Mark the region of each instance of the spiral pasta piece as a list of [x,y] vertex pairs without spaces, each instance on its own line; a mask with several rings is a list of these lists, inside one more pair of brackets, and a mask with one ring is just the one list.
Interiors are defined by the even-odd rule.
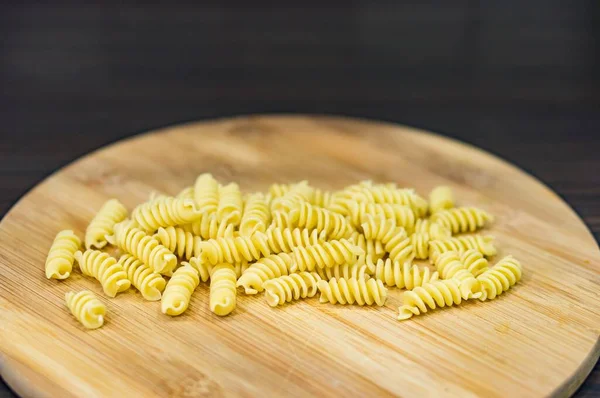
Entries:
[[462,301],[472,297],[472,292],[467,289],[461,289],[461,282],[455,279],[448,279],[444,280],[439,280],[427,283],[403,293],[403,305],[399,307],[399,313],[398,320],[410,319],[413,315],[419,315],[428,311],[428,309],[433,309],[456,305],[460,305]]
[[366,239],[364,235],[356,231],[355,231],[349,239],[353,243],[365,252],[365,259],[372,262],[375,262],[379,259],[385,257],[385,249],[381,241],[372,239]]
[[356,279],[369,279],[372,273],[368,266],[364,262],[358,261],[353,265],[348,264],[336,265],[332,267],[328,267],[322,268],[317,267],[315,271],[320,277],[320,278],[325,280],[338,279],[342,278],[345,279],[355,278]]
[[285,228],[268,228],[265,234],[267,238],[267,243],[271,252],[276,253],[282,253],[280,252],[290,253],[295,247],[305,247],[324,242],[323,235],[316,230],[302,229],[297,228],[293,229]]
[[235,226],[239,225],[242,217],[243,209],[243,201],[240,189],[237,183],[231,183],[227,185],[219,187],[219,202],[217,210],[217,218],[218,222],[222,223],[226,222]]
[[301,204],[305,202],[310,203],[313,201],[314,193],[314,188],[310,187],[307,181],[302,181],[292,185],[289,190],[282,196],[278,198],[274,198],[271,203],[271,211],[274,212],[279,211],[287,213],[296,208]]
[[272,218],[272,222],[269,228],[290,229],[294,228],[295,223],[293,221],[290,213],[282,211],[275,211],[271,213]]
[[235,272],[232,266],[228,264],[219,264],[213,267],[211,275],[210,292],[210,296],[209,303],[211,311],[217,315],[224,316],[232,312],[236,306],[236,296],[237,292],[236,287],[236,277]]
[[317,267],[321,268],[328,267],[332,267],[345,264],[352,265],[356,263],[360,255],[365,255],[362,250],[351,242],[345,239],[329,241],[306,247],[298,247],[293,250],[292,255],[294,262],[292,272],[301,271],[312,271]]
[[205,173],[198,176],[195,182],[194,189],[194,200],[202,215],[210,215],[217,212],[217,210],[219,203],[219,184],[215,178],[209,173]]
[[242,274],[237,281],[236,286],[245,288],[245,294],[256,294],[259,292],[263,291],[263,285],[266,281],[283,276],[288,275],[293,261],[291,256],[286,253],[279,253],[265,257],[250,265],[250,267],[244,272]]
[[481,284],[481,290],[482,294],[479,299],[482,301],[494,299],[497,296],[508,290],[520,280],[522,276],[522,266],[514,257],[510,255],[502,259],[487,271],[479,275],[477,279]]
[[147,232],[154,232],[160,227],[166,227],[189,223],[199,219],[201,214],[193,200],[187,199],[180,199],[172,197],[160,197],[153,200],[138,205],[132,212],[132,219],[143,229]]
[[317,273],[303,272],[289,275],[286,275],[266,281],[263,286],[267,303],[274,308],[278,305],[282,305],[293,300],[298,300],[302,298],[310,298],[316,295],[318,289],[317,284],[321,279]]
[[355,227],[359,227],[365,220],[367,215],[375,217],[381,215],[386,219],[393,219],[397,226],[403,227],[408,231],[412,231],[414,228],[416,220],[413,210],[408,206],[388,203],[380,204],[368,202],[347,201],[348,214],[350,220]]
[[156,273],[134,256],[130,254],[124,254],[119,258],[118,262],[123,268],[127,276],[127,278],[131,283],[141,294],[143,298],[149,301],[157,301],[161,299],[161,292],[165,289],[166,283],[165,279],[160,274]]
[[394,184],[380,184],[374,185],[362,182],[360,187],[359,194],[353,196],[353,199],[357,201],[365,201],[382,204],[386,203],[403,205],[408,206],[412,209],[416,217],[422,217],[426,215],[428,210],[428,202],[420,196],[412,189],[402,189],[396,188]]
[[429,234],[425,232],[426,233],[415,233],[410,236],[411,243],[414,248],[415,257],[418,259],[427,259],[429,255],[429,246],[430,238]]
[[324,208],[328,208],[329,207],[331,203],[333,198],[333,194],[331,192],[322,190],[320,189],[314,189],[313,197],[311,201],[312,205]]
[[330,239],[337,239],[348,238],[353,233],[352,228],[346,219],[341,215],[325,209],[314,206],[307,202],[303,202],[299,207],[291,211],[290,216],[292,222],[295,227],[311,229],[315,229],[320,232],[323,232]]
[[177,265],[177,259],[175,255],[155,239],[150,236],[130,222],[125,221],[117,224],[114,228],[114,236],[107,236],[107,240],[112,244],[114,244],[126,252],[135,256],[148,266],[155,272],[166,275],[170,275]]
[[318,282],[317,286],[321,294],[319,301],[322,303],[330,303],[334,304],[338,303],[343,304],[374,305],[383,306],[387,298],[387,290],[382,281],[373,278],[369,279],[334,279],[328,281],[322,280]]
[[97,329],[103,325],[106,312],[106,306],[90,291],[85,290],[76,293],[72,291],[66,293],[65,296],[66,305],[74,317],[87,329]]
[[106,202],[103,205],[87,227],[85,235],[85,248],[88,249],[94,247],[99,249],[105,247],[107,243],[105,236],[113,234],[114,225],[126,219],[128,212],[124,205],[116,199],[111,199]]
[[200,243],[201,259],[206,261],[211,264],[228,263],[230,264],[243,262],[243,260],[252,261],[268,256],[270,253],[266,235],[262,233],[256,233],[250,237],[220,238],[204,241]]
[[457,272],[461,270],[467,270],[467,266],[460,260],[460,254],[455,251],[449,251],[441,254],[437,257],[434,263],[436,268],[443,280],[444,279],[448,279],[454,277]]
[[75,254],[79,249],[81,245],[81,240],[74,234],[72,230],[63,230],[57,234],[49,251],[45,264],[45,274],[48,279],[65,279],[69,277],[72,271],[73,264],[75,260]]
[[189,264],[186,264],[176,270],[167,284],[161,299],[161,310],[164,315],[177,316],[183,313],[188,308],[192,294],[199,284],[199,276],[197,270]]
[[481,289],[481,285],[480,281],[475,278],[472,273],[465,269],[461,269],[456,272],[451,279],[458,280],[461,291],[470,292],[470,298],[479,298],[482,294]]
[[366,222],[361,225],[366,238],[380,240],[384,245],[385,249],[389,254],[389,258],[393,261],[398,261],[402,263],[413,259],[415,255],[414,248],[409,237],[403,227],[396,227],[394,219],[385,219],[383,215],[374,216],[366,215]]
[[453,208],[454,206],[454,196],[451,188],[447,186],[437,186],[430,192],[429,197],[429,209],[432,214],[441,211]]
[[75,253],[75,257],[83,274],[89,276],[93,277],[101,283],[104,293],[110,297],[115,297],[120,292],[127,290],[131,284],[121,264],[117,263],[117,260],[107,254],[97,250],[86,250],[83,254],[79,251]]
[[241,221],[239,230],[241,236],[250,236],[256,232],[265,232],[271,220],[271,215],[267,201],[262,193],[256,193],[246,197],[244,208],[244,212]]
[[484,258],[483,254],[479,250],[471,249],[466,251],[461,254],[460,260],[471,274],[476,277],[490,269],[489,266],[488,260]]
[[269,188],[266,196],[266,200],[269,206],[270,207],[274,199],[279,198],[285,195],[291,189],[292,185],[293,184],[272,184]]
[[200,237],[205,240],[226,237],[234,237],[234,225],[226,222],[218,223],[216,214],[209,215],[204,213],[201,218],[190,224],[186,224],[182,226],[183,229],[194,234],[195,235]]
[[426,267],[419,267],[418,265],[407,262],[402,263],[388,259],[384,260],[378,260],[375,266],[374,278],[382,281],[388,286],[395,286],[399,288],[404,288],[411,290],[426,283],[438,280],[439,277],[438,272],[432,272]]
[[474,232],[478,229],[484,227],[489,222],[493,222],[493,216],[484,210],[473,207],[461,207],[439,211],[431,216],[431,221],[436,222],[449,228],[453,234],[469,232]]
[[436,222],[432,222],[428,219],[418,219],[415,224],[414,233],[428,233],[431,240],[442,240],[451,238],[452,234],[451,229],[447,227],[440,224]]
[[430,262],[434,263],[438,256],[442,253],[449,251],[455,251],[462,253],[470,249],[474,249],[479,251],[486,257],[494,256],[497,252],[497,250],[493,242],[494,240],[493,236],[471,235],[469,236],[460,236],[442,240],[434,240],[430,241],[429,246],[430,251],[429,256]]
[[161,227],[154,236],[155,239],[170,251],[177,255],[180,258],[189,260],[191,257],[200,255],[200,242],[202,242],[201,238],[190,233],[181,228],[171,226],[166,228]]
[[194,200],[194,187],[192,186],[190,186],[185,188],[176,195],[177,198],[182,199],[189,199]]

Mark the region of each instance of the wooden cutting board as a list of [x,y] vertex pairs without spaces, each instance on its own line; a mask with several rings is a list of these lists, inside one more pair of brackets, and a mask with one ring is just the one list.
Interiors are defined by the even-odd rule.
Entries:
[[[2,376],[19,394],[35,396],[226,396],[230,395],[409,396],[565,396],[575,392],[599,356],[600,306],[600,254],[596,242],[580,218],[554,193],[530,176],[494,156],[467,145],[425,132],[390,124],[335,117],[261,116],[218,120],[173,127],[120,142],[86,156],[52,175],[20,200],[0,223],[0,347]],[[268,307],[263,296],[239,296],[237,309],[228,317],[220,318],[208,311],[208,286],[199,286],[185,315],[173,318],[161,314],[158,303],[144,301],[134,289],[110,299],[103,295],[100,285],[76,272],[68,281],[46,280],[43,270],[46,254],[57,231],[71,228],[82,237],[87,224],[104,201],[115,196],[131,208],[156,191],[174,195],[203,172],[211,172],[222,181],[238,181],[244,190],[265,190],[272,182],[291,182],[306,179],[320,188],[337,189],[364,179],[415,187],[423,195],[439,183],[452,186],[460,203],[478,205],[492,212],[498,219],[489,232],[496,236],[501,255],[514,254],[525,267],[522,282],[496,300],[483,303],[475,301],[401,322],[396,320],[401,291],[392,288],[385,308],[321,305],[316,298],[275,309]],[[102,329],[87,331],[65,310],[64,293],[69,290],[91,289],[108,305],[108,320]]]

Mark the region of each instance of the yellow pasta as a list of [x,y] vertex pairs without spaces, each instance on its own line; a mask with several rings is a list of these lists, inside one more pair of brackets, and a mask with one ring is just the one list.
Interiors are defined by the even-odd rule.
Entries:
[[427,259],[429,255],[429,246],[430,238],[429,234],[425,232],[426,233],[415,233],[410,236],[411,243],[414,249],[415,257],[418,259]]
[[267,203],[271,206],[271,203],[277,198],[279,198],[285,195],[291,189],[292,185],[293,184],[272,184],[269,188],[268,192],[266,196]]
[[182,227],[186,232],[190,232],[197,236],[198,236],[205,240],[226,237],[234,237],[234,225],[225,222],[220,224],[217,220],[216,213],[211,215],[205,214],[199,219],[190,224],[183,225]]
[[45,274],[48,279],[65,279],[69,277],[72,271],[73,264],[75,260],[75,254],[79,249],[81,245],[81,240],[74,234],[72,230],[63,230],[57,234],[49,251],[45,264]]
[[194,200],[202,215],[206,216],[217,212],[219,201],[219,184],[210,173],[205,173],[198,176],[195,182],[194,189]]
[[282,253],[280,252],[290,253],[295,247],[304,247],[314,245],[323,242],[324,240],[323,234],[320,234],[317,230],[301,229],[297,228],[293,229],[285,228],[268,228],[265,234],[267,238],[267,243],[271,252],[276,253]]
[[190,186],[185,188],[176,195],[177,198],[182,199],[190,199],[194,200],[194,187],[192,186]]
[[351,226],[345,218],[341,215],[325,209],[314,206],[307,202],[303,202],[299,207],[291,211],[290,215],[291,221],[295,227],[311,229],[315,229],[320,232],[322,232],[330,239],[340,239],[350,237],[353,231]]
[[243,214],[240,225],[239,231],[241,236],[250,236],[256,232],[265,232],[271,220],[271,215],[269,207],[265,197],[262,193],[255,193],[246,197]]
[[415,255],[414,248],[404,228],[396,226],[394,219],[385,219],[383,215],[374,216],[366,215],[366,222],[362,224],[363,233],[367,239],[371,239],[380,240],[384,245],[385,249],[389,254],[389,258],[393,261],[398,261],[402,263],[413,259]]
[[265,257],[250,265],[248,269],[241,275],[236,284],[237,287],[243,287],[246,294],[256,294],[259,292],[263,291],[263,284],[268,280],[288,275],[293,261],[291,256],[286,253],[280,253]]
[[488,260],[484,258],[483,254],[479,250],[471,249],[466,251],[461,254],[460,260],[471,274],[476,277],[490,269],[489,266]]
[[360,255],[364,255],[364,251],[346,239],[340,240],[333,240],[306,247],[298,247],[294,249],[292,253],[293,261],[293,267],[292,272],[301,271],[312,271],[317,267],[321,268],[347,264],[351,265],[356,263]]
[[439,280],[427,283],[403,293],[403,305],[399,307],[399,313],[398,320],[410,319],[414,315],[419,315],[428,311],[428,309],[435,309],[438,307],[443,307],[456,305],[460,305],[462,301],[473,297],[473,293],[467,288],[461,289],[461,282],[455,279],[448,279],[444,280]]
[[283,229],[293,229],[295,224],[293,221],[289,212],[281,211],[275,211],[271,213],[272,221],[270,226],[268,229],[276,228]]
[[379,259],[385,257],[385,249],[383,244],[381,241],[372,239],[366,239],[364,235],[356,231],[355,231],[349,239],[353,243],[365,252],[365,259],[375,263]]
[[431,216],[431,220],[449,228],[453,234],[460,233],[473,232],[483,227],[488,223],[493,221],[493,216],[486,211],[473,207],[460,207],[447,210],[438,211]]
[[275,212],[279,211],[287,213],[296,208],[304,202],[311,203],[314,195],[314,189],[308,185],[308,181],[301,181],[300,183],[294,184],[290,187],[289,191],[280,197],[273,199],[271,203],[271,211]]
[[201,214],[192,200],[188,199],[180,199],[172,197],[160,197],[139,205],[132,211],[132,218],[141,228],[147,232],[155,232],[158,228],[190,223],[200,218]]
[[381,280],[388,286],[395,286],[399,288],[404,288],[411,290],[416,287],[439,279],[438,272],[431,273],[428,267],[419,267],[418,265],[407,262],[402,263],[388,259],[384,260],[378,260],[375,269],[374,276],[377,280]]
[[441,254],[437,257],[434,263],[437,270],[442,278],[443,279],[448,279],[453,277],[458,271],[467,269],[467,267],[460,259],[460,254],[455,251],[449,251]]
[[200,255],[200,242],[202,242],[201,238],[185,231],[184,229],[170,226],[172,227],[160,228],[154,236],[155,239],[170,251],[177,255],[180,258],[189,260],[191,257]]
[[228,264],[218,264],[213,267],[211,275],[210,292],[209,306],[212,312],[220,316],[225,316],[232,312],[236,306],[236,296],[237,292],[236,287],[236,277],[235,272],[232,266]]
[[381,280],[377,280],[373,278],[369,279],[334,279],[328,281],[322,280],[318,282],[318,289],[321,294],[319,301],[322,303],[330,303],[334,304],[338,303],[343,304],[373,305],[384,306],[387,296],[387,289]]
[[131,254],[124,254],[119,258],[118,263],[123,267],[128,279],[131,283],[141,294],[143,298],[149,301],[157,301],[161,299],[162,291],[165,289],[166,283],[165,279],[159,274],[155,272]]
[[366,215],[375,216],[383,215],[387,219],[393,219],[397,226],[403,227],[408,231],[412,231],[414,228],[416,220],[414,212],[409,206],[385,203],[381,204],[366,202],[361,202],[349,201],[347,204],[349,214],[348,216],[350,220],[355,227],[359,227],[366,220]]
[[324,208],[328,208],[329,207],[331,203],[333,198],[333,194],[331,192],[318,189],[314,189],[313,197],[310,203],[316,206]]
[[238,226],[241,220],[243,209],[243,201],[241,192],[237,183],[231,183],[227,185],[219,187],[219,201],[217,209],[217,219],[219,223],[226,223]]
[[107,242],[105,238],[106,235],[112,235],[115,224],[125,220],[128,214],[127,210],[124,205],[116,199],[111,199],[104,203],[104,204],[92,220],[86,230],[85,237],[85,246],[87,250],[93,247],[100,249],[106,246]]
[[430,253],[429,256],[430,262],[434,263],[438,256],[442,253],[449,251],[455,251],[462,253],[470,249],[474,249],[479,251],[486,257],[494,256],[497,252],[497,250],[493,242],[494,240],[493,236],[471,235],[469,236],[460,236],[442,240],[434,240],[430,241],[429,246]]
[[87,250],[83,253],[79,251],[75,253],[75,257],[83,274],[89,276],[93,277],[101,283],[104,293],[110,297],[115,297],[120,292],[127,290],[131,284],[121,264],[117,263],[117,260],[107,254],[97,250]]
[[432,214],[440,211],[450,209],[454,207],[454,196],[452,191],[450,187],[446,186],[438,186],[431,191],[429,197],[429,207]]
[[481,284],[481,290],[482,294],[480,300],[484,301],[493,299],[497,296],[508,290],[520,280],[522,276],[522,265],[512,256],[508,256],[502,259],[487,271],[479,275],[477,279]]
[[380,184],[374,185],[367,182],[363,182],[357,194],[352,197],[357,201],[364,201],[383,204],[383,203],[396,204],[408,206],[411,208],[417,217],[422,217],[426,215],[428,210],[428,204],[426,200],[418,195],[416,193],[413,189],[398,189],[392,184]]
[[177,316],[183,313],[189,307],[191,296],[192,294],[199,284],[199,275],[195,268],[188,264],[186,264],[175,271],[167,284],[161,299],[161,309],[162,313],[172,316]]
[[436,222],[432,222],[428,219],[418,219],[415,224],[414,233],[428,233],[431,240],[441,240],[448,239],[452,237],[452,233],[450,228],[444,226]]
[[315,268],[315,272],[324,280],[338,279],[342,278],[347,279],[353,278],[358,279],[369,279],[372,273],[369,268],[364,261],[358,261],[353,265],[348,264],[336,265],[332,267]]
[[481,283],[474,277],[472,273],[465,269],[461,269],[456,272],[451,278],[458,281],[461,291],[466,291],[471,293],[470,298],[478,298],[482,295],[481,288]]
[[130,222],[124,221],[114,226],[114,236],[107,236],[107,240],[112,244],[114,244],[126,252],[135,256],[154,271],[166,275],[170,275],[177,265],[177,259],[175,255],[153,238]]
[[258,260],[260,258],[268,256],[270,253],[266,235],[261,233],[257,233],[250,237],[220,238],[204,241],[200,243],[201,256],[202,260],[206,260],[211,264],[228,263],[230,264],[242,262],[243,260],[250,261]]
[[267,303],[274,308],[278,305],[282,305],[293,300],[298,300],[302,298],[310,298],[316,295],[317,291],[317,284],[321,279],[317,273],[303,272],[295,274],[286,275],[266,281],[263,286]]
[[76,293],[72,291],[66,293],[65,297],[66,305],[74,317],[87,329],[96,329],[103,326],[106,313],[106,306],[90,291],[85,290]]

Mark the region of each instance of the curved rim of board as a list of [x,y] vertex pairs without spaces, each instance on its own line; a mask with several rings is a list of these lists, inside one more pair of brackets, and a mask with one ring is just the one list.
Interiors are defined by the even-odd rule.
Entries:
[[[356,122],[391,128],[400,128],[411,134],[419,134],[432,136],[437,139],[463,147],[467,150],[484,155],[519,173],[524,178],[530,182],[543,188],[555,197],[564,207],[568,209],[586,231],[591,241],[595,243],[596,248],[600,248],[590,229],[577,212],[559,195],[540,179],[526,170],[504,159],[498,155],[458,139],[449,137],[442,134],[407,125],[381,120],[341,115],[286,113],[244,114],[200,120],[188,121],[138,132],[97,148],[64,164],[38,181],[16,200],[0,220],[0,229],[2,228],[4,220],[15,210],[24,199],[35,194],[39,185],[66,169],[75,167],[81,162],[102,152],[108,151],[121,144],[150,136],[163,134],[175,129],[199,126],[206,124],[255,118],[262,119],[275,120],[281,123],[288,119],[314,119],[318,121],[345,122]],[[6,357],[0,349],[0,377],[18,394],[22,396],[37,396],[44,397],[48,395],[38,386],[56,386],[24,365],[12,358]],[[600,335],[579,366],[552,392],[550,396],[570,396],[577,390],[589,375],[600,356]]]

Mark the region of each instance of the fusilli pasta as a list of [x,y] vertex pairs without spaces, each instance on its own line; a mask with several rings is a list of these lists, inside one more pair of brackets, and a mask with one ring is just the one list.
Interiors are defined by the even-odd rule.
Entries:
[[161,309],[162,313],[172,316],[177,316],[183,313],[188,308],[192,294],[199,284],[199,276],[197,270],[189,264],[186,264],[176,270],[167,284],[161,299]]
[[205,260],[214,265],[225,262],[230,264],[242,262],[242,260],[250,261],[257,260],[262,257],[267,257],[270,253],[266,235],[261,233],[256,233],[250,237],[220,238],[204,241],[200,243],[201,256],[202,260]]
[[117,260],[107,254],[97,250],[86,250],[83,254],[79,251],[75,253],[75,257],[83,274],[89,276],[93,277],[101,283],[104,293],[110,297],[115,297],[117,293],[127,290],[131,284],[121,264],[117,263]]
[[237,292],[236,287],[236,277],[235,272],[232,266],[228,264],[219,264],[214,266],[211,273],[210,292],[210,297],[209,301],[211,311],[217,315],[224,316],[232,312],[236,306],[236,296]]
[[255,193],[246,197],[244,208],[244,212],[241,221],[239,230],[241,236],[250,236],[256,232],[265,232],[271,220],[271,216],[268,204],[263,194],[261,193]]
[[166,282],[161,275],[155,272],[131,254],[124,254],[119,258],[118,263],[123,267],[128,279],[131,283],[141,294],[147,301],[157,301],[161,299],[161,293],[165,288]]
[[128,212],[124,205],[120,203],[117,199],[111,199],[104,203],[104,204],[92,220],[86,230],[85,237],[85,246],[87,250],[93,247],[100,249],[104,247],[107,243],[105,236],[113,234],[114,225],[126,219]]
[[354,264],[350,265],[348,264],[336,265],[332,267],[328,267],[320,268],[318,267],[314,269],[321,278],[326,280],[330,280],[334,278],[338,279],[342,278],[347,279],[353,278],[360,279],[368,279],[372,273],[368,267],[364,262],[359,261]]
[[472,235],[468,236],[460,236],[442,240],[434,240],[430,241],[429,248],[430,251],[429,256],[430,262],[434,263],[438,256],[442,253],[449,251],[456,251],[460,253],[464,252],[470,249],[475,249],[479,251],[486,257],[494,256],[497,252],[497,250],[494,244],[494,238],[491,236]]
[[432,281],[438,280],[438,273],[436,272],[431,273],[428,267],[419,267],[418,265],[407,262],[402,263],[388,259],[384,260],[378,260],[375,268],[374,277],[379,280],[383,281],[388,286],[395,286],[399,288],[404,288],[411,290],[416,287]]
[[268,228],[265,234],[267,238],[267,243],[271,252],[276,253],[282,253],[280,252],[290,253],[295,247],[304,247],[313,245],[324,242],[324,236],[316,230],[302,229],[297,228],[293,229],[285,228]]
[[250,267],[244,272],[238,280],[236,286],[245,288],[245,294],[256,294],[259,292],[263,291],[263,284],[268,280],[280,277],[289,274],[289,271],[292,265],[292,257],[286,253],[280,253],[265,257],[250,265]]
[[507,256],[502,259],[487,271],[479,275],[477,279],[481,284],[482,296],[481,294],[480,300],[484,301],[493,299],[497,296],[508,290],[520,280],[522,276],[522,266],[513,256]]
[[71,291],[65,294],[66,305],[74,317],[87,329],[95,329],[100,327],[103,325],[106,312],[106,306],[90,291],[85,290],[76,293]]
[[155,239],[149,236],[143,231],[136,227],[135,228],[131,222],[125,221],[114,226],[114,236],[107,236],[107,240],[112,244],[114,244],[126,252],[135,256],[156,272],[169,276],[177,265],[177,259],[175,255],[162,245]]
[[69,277],[72,271],[73,264],[75,260],[75,254],[79,249],[81,245],[81,239],[75,235],[72,230],[63,230],[57,234],[49,251],[45,264],[45,274],[48,279],[65,279]]
[[266,281],[263,286],[267,303],[274,308],[278,305],[282,305],[293,300],[298,300],[302,298],[309,298],[315,296],[318,291],[317,284],[321,279],[317,273],[303,272],[283,276]]
[[431,216],[431,221],[436,222],[449,228],[453,234],[459,233],[474,232],[478,229],[484,227],[489,222],[493,222],[493,217],[486,211],[473,207],[461,207],[438,211]]
[[190,223],[201,218],[201,213],[191,199],[180,199],[172,197],[159,197],[151,201],[146,202],[137,206],[132,213],[132,219],[143,229],[147,232],[154,232],[160,227],[166,227]]
[[217,210],[217,219],[219,223],[226,223],[235,225],[233,226],[238,226],[241,220],[243,211],[243,201],[241,192],[237,183],[231,183],[227,185],[219,187],[219,202]]
[[197,206],[203,216],[207,216],[217,212],[219,201],[219,184],[210,173],[205,173],[198,176],[195,182],[194,189],[194,199]]
[[334,279],[328,281],[322,280],[318,282],[317,286],[321,294],[319,300],[322,304],[328,302],[334,304],[338,303],[343,304],[374,305],[383,306],[387,297],[387,290],[382,281],[373,278],[369,279]]
[[418,219],[415,224],[415,228],[414,233],[428,233],[431,240],[439,240],[448,239],[452,237],[452,233],[450,229],[436,222],[432,222],[428,219]]
[[346,219],[341,215],[325,209],[314,206],[307,202],[303,202],[299,207],[291,211],[290,216],[291,221],[295,227],[311,229],[315,229],[320,232],[323,232],[330,239],[337,239],[348,238],[352,233],[352,228]]
[[470,249],[462,253],[460,259],[468,271],[476,277],[490,269],[489,266],[488,260],[484,258],[483,254],[479,251],[474,249]]
[[362,250],[346,239],[340,240],[333,240],[306,247],[298,247],[294,249],[292,253],[293,261],[293,267],[292,272],[301,271],[312,271],[317,267],[322,268],[345,264],[352,265],[356,263],[360,255],[365,255]]
[[437,186],[430,192],[429,199],[429,207],[432,214],[440,211],[450,209],[454,207],[454,196],[452,191],[450,187],[446,186]]
[[191,257],[200,255],[200,242],[202,242],[201,238],[190,233],[181,228],[173,227],[168,227],[164,228],[162,226],[154,236],[155,239],[170,251],[177,255],[180,258],[189,260]]

